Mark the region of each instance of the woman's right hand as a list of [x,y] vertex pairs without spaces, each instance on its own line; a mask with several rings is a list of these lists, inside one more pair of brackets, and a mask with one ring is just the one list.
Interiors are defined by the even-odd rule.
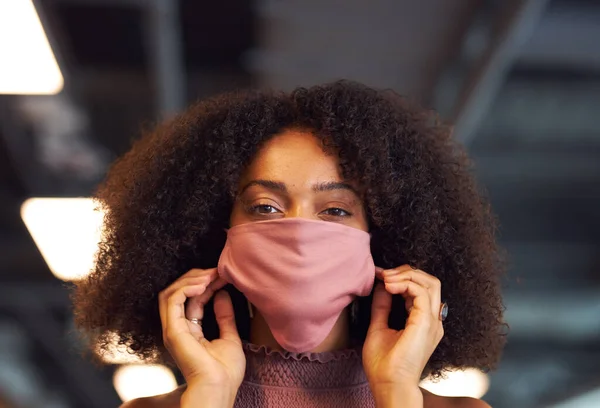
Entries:
[[[164,345],[175,361],[186,380],[187,388],[182,397],[182,406],[207,406],[208,398],[211,402],[211,406],[231,407],[243,378],[246,363],[241,341],[237,331],[232,303],[228,293],[221,288],[227,283],[218,276],[216,268],[204,270],[193,269],[183,275],[159,294],[159,305]],[[204,336],[201,323],[204,313],[204,306],[215,294],[214,309],[221,337],[209,342]],[[198,324],[189,320],[197,318]]]

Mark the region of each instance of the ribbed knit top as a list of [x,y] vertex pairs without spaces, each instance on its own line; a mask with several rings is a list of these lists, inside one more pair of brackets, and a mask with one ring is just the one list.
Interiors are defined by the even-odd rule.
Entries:
[[297,353],[273,350],[263,346],[258,346],[246,343],[244,347],[247,362],[244,381],[238,391],[235,408],[259,408],[263,407],[274,408],[338,407],[350,408],[376,407],[363,369],[360,349],[351,349],[339,351],[319,353]]

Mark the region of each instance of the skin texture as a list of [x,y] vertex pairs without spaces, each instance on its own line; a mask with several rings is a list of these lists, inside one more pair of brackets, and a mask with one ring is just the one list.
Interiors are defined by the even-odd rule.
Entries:
[[[290,130],[270,140],[258,154],[244,174],[239,185],[240,193],[234,204],[231,216],[231,226],[258,221],[297,217],[338,223],[368,232],[368,224],[362,200],[352,186],[345,183],[340,174],[336,157],[325,153],[322,148],[320,142],[309,133],[301,130]],[[317,352],[344,348],[349,345],[349,324],[348,311],[345,310],[324,342],[313,351]],[[280,349],[259,311],[255,310],[251,324],[250,341],[256,344],[263,344],[276,349]],[[318,191],[320,186],[330,186],[327,190]]]
[[[76,322],[96,342],[107,347],[114,333],[140,357],[173,362],[164,346],[158,296],[192,268],[214,268],[225,239],[224,229],[229,227],[242,176],[264,145],[287,129],[307,129],[336,160],[342,180],[352,180],[360,194],[372,240],[371,248],[376,264],[388,270],[409,264],[436,277],[441,283],[442,297],[450,306],[450,315],[444,325],[444,336],[427,362],[424,372],[438,375],[447,367],[494,368],[505,340],[499,282],[502,267],[494,239],[494,220],[470,173],[470,164],[445,127],[437,123],[429,113],[413,107],[393,93],[373,90],[353,83],[341,82],[308,89],[298,89],[290,94],[256,93],[227,94],[198,104],[176,118],[157,127],[135,143],[131,151],[115,163],[95,197],[108,211],[95,271],[79,284],[74,296]],[[373,295],[360,301],[357,322],[349,327],[352,340],[365,343],[370,326]],[[226,287],[232,298],[237,329],[241,337],[250,340],[251,324],[244,299],[236,291]],[[408,317],[402,294],[393,295],[390,321],[395,331],[406,326]],[[219,336],[212,303],[208,302],[203,318],[204,336],[211,341]]]

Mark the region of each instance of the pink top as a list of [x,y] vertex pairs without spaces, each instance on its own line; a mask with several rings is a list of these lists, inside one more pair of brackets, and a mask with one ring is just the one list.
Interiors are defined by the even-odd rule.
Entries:
[[265,347],[245,343],[244,348],[247,363],[245,377],[238,393],[234,408],[281,408],[329,407],[353,408],[376,407],[363,369],[360,349],[353,349],[322,353],[296,353],[272,350]]

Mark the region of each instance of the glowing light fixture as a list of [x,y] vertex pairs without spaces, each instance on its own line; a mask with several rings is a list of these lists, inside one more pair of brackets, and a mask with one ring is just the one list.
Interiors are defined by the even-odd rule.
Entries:
[[100,239],[103,213],[95,210],[97,203],[88,198],[31,198],[24,202],[21,208],[21,216],[39,250],[51,271],[58,278],[64,280],[78,280],[89,274],[94,265],[94,259]]
[[134,365],[127,365],[119,367],[115,372],[113,378],[113,384],[120,398],[125,402],[137,398],[145,397],[167,393],[172,391],[177,388],[177,383],[173,372],[167,367],[160,365],[149,365],[138,364]]
[[64,83],[62,75],[47,38],[34,5],[31,0],[0,0],[0,94],[56,94],[62,90]]
[[489,388],[489,379],[487,375],[479,370],[472,368],[470,369],[452,371],[446,374],[447,378],[435,382],[428,378],[422,381],[420,385],[427,390],[435,394],[443,396],[463,396],[476,398],[480,398],[486,393]]

